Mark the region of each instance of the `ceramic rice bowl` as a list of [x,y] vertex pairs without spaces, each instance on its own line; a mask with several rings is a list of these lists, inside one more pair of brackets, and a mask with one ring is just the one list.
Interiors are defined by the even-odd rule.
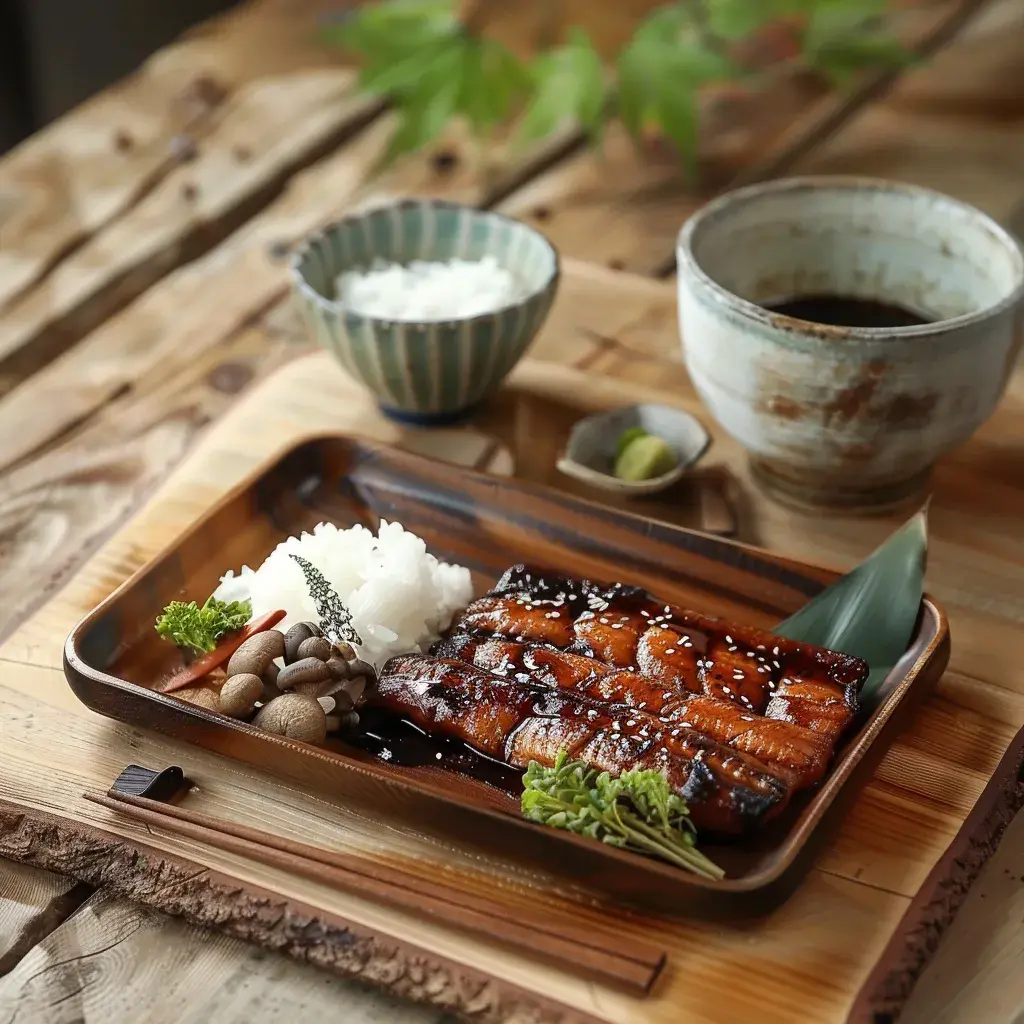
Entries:
[[[344,369],[374,394],[384,412],[395,419],[428,426],[460,420],[497,389],[539,331],[555,298],[560,272],[557,251],[543,235],[524,224],[495,213],[439,201],[403,200],[340,220],[309,240],[294,256],[292,264],[293,291],[302,316],[318,342],[335,356]],[[369,269],[377,258],[389,262],[476,260],[491,255],[525,286],[525,299],[489,314],[459,319],[429,321],[387,320],[348,310],[336,300],[336,280],[344,271]]]

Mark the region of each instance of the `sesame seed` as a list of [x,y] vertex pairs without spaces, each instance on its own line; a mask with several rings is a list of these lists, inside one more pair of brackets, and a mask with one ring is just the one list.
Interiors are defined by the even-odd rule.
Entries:
[[686,648],[692,648],[693,644],[689,641],[685,641],[683,645]]
[[725,694],[731,694],[731,689],[727,686],[723,685],[722,689]]
[[776,656],[778,656],[780,652],[779,647],[775,646],[777,647],[773,647],[772,653]]
[[732,644],[734,643],[733,639],[730,635],[726,634],[724,638],[727,644]]
[[773,660],[772,664],[773,664],[775,668],[781,670],[781,666],[779,662],[777,660]]
[[735,652],[738,648],[734,645],[728,647],[728,651],[731,652]]
[[755,655],[753,651],[748,651],[746,656],[752,658],[756,656]]
[[675,649],[673,648],[668,648],[664,651],[666,655],[670,655],[675,653]]

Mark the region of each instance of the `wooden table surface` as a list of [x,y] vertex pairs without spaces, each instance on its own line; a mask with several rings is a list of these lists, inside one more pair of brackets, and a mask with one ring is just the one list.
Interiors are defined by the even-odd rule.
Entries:
[[[605,266],[570,277],[552,329],[531,355],[641,384],[685,382],[669,288],[645,279],[669,266],[677,226],[699,200],[681,188],[671,165],[639,161],[613,130],[601,160],[566,137],[487,176],[457,133],[435,153],[413,158],[382,175],[373,172],[393,125],[388,115],[354,91],[354,73],[310,35],[318,12],[336,5],[302,0],[253,0],[154,56],[133,78],[106,91],[0,159],[0,610],[0,637],[10,634],[145,499],[200,434],[255,381],[309,346],[287,309],[283,257],[296,239],[345,210],[380,195],[415,192],[490,204],[540,226],[566,254]],[[148,912],[55,875],[0,861],[0,1021],[267,1021],[279,1018],[396,1022],[437,1020],[437,1013],[401,1004],[286,959]],[[788,170],[877,174],[933,186],[972,202],[1019,230],[1024,217],[1024,0],[996,2],[926,68],[915,71]],[[1024,381],[1018,373],[1004,407],[984,433],[983,464],[968,470],[952,455],[938,470],[934,526],[943,543],[929,585],[962,624],[942,696],[1002,724],[1007,736],[1024,722],[1024,676],[1010,649],[1024,612]],[[793,555],[843,565],[861,556],[885,529],[834,520],[802,539],[785,514],[746,486],[741,507],[742,539],[784,548]],[[993,969],[993,986],[974,983],[969,998],[943,993],[943,1021],[1010,1022],[1024,1010],[1020,972]],[[960,794],[935,793],[937,855],[984,782],[985,763]],[[918,1006],[912,1019],[935,1019]]]

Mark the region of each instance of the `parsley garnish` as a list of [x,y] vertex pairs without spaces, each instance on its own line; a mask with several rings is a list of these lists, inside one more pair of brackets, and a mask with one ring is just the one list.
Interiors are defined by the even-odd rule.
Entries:
[[251,601],[222,602],[211,596],[201,608],[195,601],[186,602],[172,601],[156,621],[156,630],[159,635],[181,647],[187,647],[198,653],[205,653],[213,650],[221,636],[242,629],[252,616]]
[[561,750],[551,768],[532,761],[524,777],[524,790],[521,800],[522,814],[529,820],[593,838],[616,847],[658,857],[701,876],[716,880],[725,876],[723,870],[695,848],[696,831],[689,817],[685,802],[669,789],[666,779],[657,771],[629,771],[616,778],[606,772],[600,773],[582,761],[573,761]]

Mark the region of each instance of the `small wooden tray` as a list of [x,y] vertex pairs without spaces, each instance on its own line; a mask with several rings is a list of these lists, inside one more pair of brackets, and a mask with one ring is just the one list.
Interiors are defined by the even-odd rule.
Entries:
[[800,796],[763,833],[740,844],[704,847],[729,873],[723,882],[708,882],[661,863],[523,821],[514,798],[475,780],[437,769],[394,766],[342,745],[323,750],[278,737],[147,688],[169,670],[176,653],[151,628],[162,607],[172,598],[208,595],[226,568],[258,564],[277,542],[325,520],[375,527],[380,518],[396,520],[423,537],[434,554],[470,567],[479,593],[487,589],[505,566],[518,561],[539,561],[576,576],[621,580],[645,586],[667,601],[751,625],[769,627],[821,589],[835,574],[764,552],[592,504],[533,485],[494,478],[355,439],[332,437],[306,441],[241,485],[167,551],[124,584],[74,628],[64,649],[65,672],[78,697],[92,709],[115,719],[151,728],[287,777],[337,798],[387,800],[414,816],[427,806],[434,822],[528,862],[571,876],[574,882],[619,899],[656,905],[659,910],[701,907],[717,913],[762,912],[786,897],[809,865],[811,847],[871,773],[906,713],[940,676],[948,660],[949,638],[944,613],[927,599],[912,644],[865,714],[859,731],[844,745],[822,787]]

